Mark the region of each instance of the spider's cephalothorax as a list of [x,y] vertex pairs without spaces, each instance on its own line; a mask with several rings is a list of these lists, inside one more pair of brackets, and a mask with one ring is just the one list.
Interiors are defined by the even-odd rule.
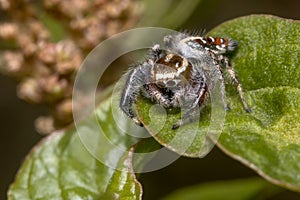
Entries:
[[[172,126],[172,130],[192,120],[195,114],[197,109],[203,107],[210,91],[215,87],[216,80],[219,80],[221,84],[221,89],[224,88],[224,78],[223,74],[226,70],[237,87],[241,100],[246,111],[251,111],[246,102],[242,88],[232,67],[226,54],[234,50],[238,43],[230,39],[222,38],[190,36],[186,34],[180,33],[181,34],[167,36],[163,39],[166,47],[165,51],[161,50],[159,45],[154,45],[151,50],[149,59],[135,67],[129,71],[126,84],[122,94],[120,106],[124,113],[128,116],[137,124],[143,126],[132,109],[132,104],[136,102],[138,95],[140,94],[160,104],[165,107],[179,107],[183,106],[187,109],[181,120]],[[223,91],[222,96],[222,101],[225,101],[225,94]]]

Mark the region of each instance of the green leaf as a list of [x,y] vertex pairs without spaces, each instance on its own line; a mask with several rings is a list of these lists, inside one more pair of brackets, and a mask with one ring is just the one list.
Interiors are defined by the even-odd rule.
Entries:
[[249,179],[245,179],[225,181],[221,181],[208,183],[192,186],[178,190],[164,198],[164,200],[179,200],[183,199],[188,200],[222,200],[227,197],[230,197],[230,200],[246,200],[253,199],[260,200],[265,199],[274,195],[282,190],[267,182],[257,178],[253,178]]
[[[296,191],[300,191],[300,167],[299,163],[300,157],[300,80],[300,22],[266,15],[250,15],[223,23],[208,34],[214,36],[229,37],[239,42],[239,47],[231,58],[232,62],[245,91],[247,101],[252,109],[252,113],[246,113],[243,109],[235,88],[232,84],[226,84],[227,97],[231,110],[227,112],[225,126],[217,144],[224,152],[253,169],[269,181]],[[209,107],[201,113],[199,127],[197,122],[182,126],[180,132],[171,130],[172,125],[180,118],[180,112],[172,109],[166,112],[161,109],[153,109],[153,104],[149,100],[141,99],[137,105],[138,114],[148,130],[159,143],[178,153],[191,157],[202,156],[206,135],[211,114]],[[195,129],[199,132],[194,133]],[[187,147],[186,143],[191,144]]]
[[299,80],[300,76],[300,22],[271,16],[256,16],[254,15],[233,20],[223,24],[212,31],[212,34],[225,36],[233,38],[239,42],[239,49],[233,58],[233,62],[240,79],[247,93],[247,99],[253,111],[250,115],[244,113],[236,96],[232,92],[230,98],[232,109],[228,114],[226,118],[226,126],[219,140],[218,146],[231,156],[245,164],[256,171],[262,176],[276,184],[298,191],[300,191],[300,167],[299,163],[300,157],[300,84]]
[[[112,119],[110,98],[103,101],[96,110],[94,115],[85,120],[78,125],[76,130],[74,127],[69,130],[61,131],[53,133],[42,141],[29,153],[20,169],[15,181],[11,186],[8,195],[10,200],[19,199],[91,199],[141,199],[142,191],[141,184],[137,181],[133,171],[132,162],[134,147],[130,147],[139,140],[137,140],[121,131]],[[92,132],[95,137],[89,139],[96,142],[97,146],[88,146],[87,139],[83,137],[85,133],[89,137]],[[108,145],[104,139],[107,136],[114,145]],[[135,131],[134,127],[128,125],[127,127],[132,127],[129,131]],[[105,164],[111,163],[110,168]],[[122,147],[122,151],[116,151]],[[132,123],[127,121],[122,123]],[[90,153],[94,150],[93,155]],[[102,129],[98,129],[100,125]]]
[[201,120],[199,124],[193,123],[187,124],[180,128],[176,130],[172,130],[172,125],[176,123],[180,118],[180,111],[177,109],[169,109],[167,113],[161,106],[155,105],[150,101],[141,97],[137,103],[138,114],[145,127],[154,138],[161,144],[181,155],[185,155],[191,157],[200,157],[207,153],[207,151],[202,149],[204,149],[206,135],[209,128],[210,112],[207,108],[201,115]]

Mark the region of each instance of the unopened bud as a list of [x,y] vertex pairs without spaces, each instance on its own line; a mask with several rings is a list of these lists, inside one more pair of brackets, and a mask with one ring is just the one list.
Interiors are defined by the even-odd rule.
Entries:
[[18,26],[14,23],[2,23],[4,24],[0,24],[0,37],[4,39],[10,39],[15,38],[16,35],[18,31]]
[[48,30],[44,27],[42,23],[36,20],[32,20],[28,22],[28,25],[31,32],[35,37],[36,38],[41,39],[39,40],[44,39],[48,39],[50,36],[50,34]]
[[54,121],[52,117],[48,116],[40,116],[42,117],[38,117],[35,121],[35,127],[38,133],[39,133],[43,135],[47,135],[51,133],[55,130]]
[[56,45],[54,43],[46,42],[42,42],[38,43],[38,58],[43,62],[47,64],[51,64],[56,62]]
[[10,9],[11,5],[10,1],[8,0],[0,0],[0,8],[4,10],[6,10]]
[[2,54],[1,63],[1,68],[3,69],[4,73],[6,73],[13,76],[21,76],[25,70],[23,66],[24,64],[24,58],[22,53],[20,52],[6,51]]
[[67,89],[68,85],[68,81],[65,79],[58,79],[60,78],[56,75],[51,75],[51,76],[40,79],[41,88],[42,88],[44,96],[46,102],[54,102],[58,100],[63,98],[66,94]]
[[29,56],[34,54],[36,52],[37,48],[37,46],[30,36],[25,34],[18,34],[16,40],[17,38],[17,42],[20,47],[20,49],[23,53],[25,56]]
[[40,87],[36,79],[32,78],[29,78],[23,81],[18,85],[17,92],[18,97],[26,101],[33,103],[41,103],[42,101],[42,97]]
[[72,99],[66,99],[61,102],[56,106],[54,115],[55,117],[60,123],[67,124],[73,121],[72,108]]

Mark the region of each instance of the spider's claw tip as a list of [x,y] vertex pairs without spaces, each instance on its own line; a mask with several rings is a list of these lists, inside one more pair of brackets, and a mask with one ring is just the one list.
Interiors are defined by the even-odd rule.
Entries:
[[172,125],[172,130],[178,129],[180,126],[180,124],[178,123]]
[[232,109],[228,106],[226,106],[225,109],[226,111],[230,111]]
[[252,111],[251,108],[246,108],[245,111],[249,113],[253,112]]
[[136,125],[138,125],[142,127],[143,127],[143,123],[141,123],[138,119],[134,118],[132,118],[132,119]]

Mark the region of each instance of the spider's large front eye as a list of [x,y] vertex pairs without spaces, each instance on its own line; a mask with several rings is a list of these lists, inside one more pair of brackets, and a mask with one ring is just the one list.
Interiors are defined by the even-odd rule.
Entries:
[[165,83],[162,81],[157,81],[156,83],[158,87],[164,88],[165,87]]
[[173,80],[168,80],[166,81],[157,81],[156,83],[158,87],[163,88],[172,88],[177,86],[178,82]]
[[207,37],[206,40],[208,44],[211,44],[215,42],[215,39],[211,37]]
[[175,87],[177,84],[174,80],[169,80],[166,82],[166,86],[169,88]]

